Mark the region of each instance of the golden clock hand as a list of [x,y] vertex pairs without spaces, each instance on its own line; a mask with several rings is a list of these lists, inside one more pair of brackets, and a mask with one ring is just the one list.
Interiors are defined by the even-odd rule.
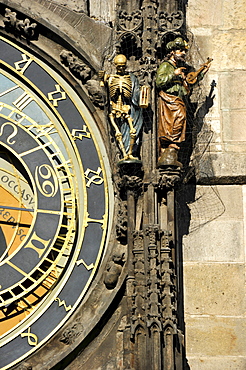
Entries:
[[1,220],[3,221],[0,220],[0,225],[16,226],[18,225],[20,227],[30,227],[31,223],[29,224],[17,222],[5,221]]

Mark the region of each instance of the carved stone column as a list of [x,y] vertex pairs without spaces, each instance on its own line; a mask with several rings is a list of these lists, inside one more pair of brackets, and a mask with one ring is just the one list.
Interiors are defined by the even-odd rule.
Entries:
[[[160,248],[160,261],[161,299],[163,331],[163,369],[168,370],[183,369],[183,337],[178,328],[177,303],[177,276],[178,272],[176,267],[176,263],[178,252],[178,246],[175,233],[176,228],[175,195],[175,188],[181,178],[181,169],[173,166],[160,169],[159,174],[159,181],[157,187],[159,206],[159,211],[161,216],[162,228]],[[165,217],[162,216],[165,212]]]
[[164,54],[166,41],[172,39],[184,33],[184,18],[185,0],[170,0],[159,2],[155,0],[143,0],[140,9],[140,2],[134,0],[121,2],[116,33],[118,52],[124,51],[129,61],[130,69],[137,73],[141,83],[148,85],[151,89],[151,103],[144,113],[144,127],[142,141],[141,157],[144,173],[143,179],[142,216],[141,227],[136,229],[135,219],[136,193],[132,182],[133,176],[125,173],[122,177],[127,195],[127,218],[128,274],[126,288],[126,293],[128,305],[127,324],[123,331],[124,341],[124,368],[138,370],[150,369],[155,370],[183,370],[183,355],[182,334],[178,328],[177,303],[177,270],[176,266],[177,252],[177,246],[175,234],[176,227],[175,202],[175,186],[180,181],[181,173],[180,169],[174,166],[156,169],[157,155],[157,142],[156,125],[157,107],[155,85],[154,81],[157,67]]
[[[139,368],[136,363],[141,360],[141,356],[138,358],[138,352],[142,353],[141,349],[143,346],[142,342],[141,329],[139,332],[138,338],[140,342],[138,344],[136,349],[132,339],[134,330],[133,329],[134,326],[141,327],[142,318],[143,304],[139,303],[143,299],[143,295],[145,290],[145,284],[142,280],[141,269],[142,258],[143,250],[141,241],[142,239],[141,232],[139,233],[135,232],[136,218],[136,204],[138,197],[142,191],[142,163],[139,161],[125,161],[120,164],[120,171],[121,181],[120,185],[122,195],[125,194],[127,201],[127,262],[128,272],[126,284],[127,314],[126,325],[123,331],[123,346],[124,350],[123,359],[123,363],[124,369],[133,369],[142,368],[142,361]],[[139,307],[141,307],[140,312]]]

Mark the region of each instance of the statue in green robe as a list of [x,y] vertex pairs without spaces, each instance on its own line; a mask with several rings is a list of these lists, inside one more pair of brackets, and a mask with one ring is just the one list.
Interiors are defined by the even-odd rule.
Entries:
[[193,85],[202,79],[209,67],[210,59],[207,64],[204,64],[197,72],[189,72],[189,67],[185,62],[186,54],[188,46],[185,40],[179,37],[167,44],[167,49],[169,53],[167,57],[157,70],[156,83],[159,96],[158,135],[159,143],[159,159],[156,167],[161,167],[170,164],[181,167],[181,163],[177,161],[177,155],[180,143],[185,140],[186,122],[186,108],[184,100],[184,97],[190,93],[190,86]]

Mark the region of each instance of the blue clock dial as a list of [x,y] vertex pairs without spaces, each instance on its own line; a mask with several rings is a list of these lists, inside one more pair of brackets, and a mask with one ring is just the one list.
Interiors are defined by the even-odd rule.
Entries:
[[113,198],[109,180],[110,176],[106,153],[97,125],[88,109],[67,82],[51,68],[28,52],[1,36],[0,45],[2,59],[0,63],[0,242],[0,369],[7,369],[22,360],[42,346],[67,320],[83,300],[96,274],[107,244],[111,221],[109,205],[109,197]]

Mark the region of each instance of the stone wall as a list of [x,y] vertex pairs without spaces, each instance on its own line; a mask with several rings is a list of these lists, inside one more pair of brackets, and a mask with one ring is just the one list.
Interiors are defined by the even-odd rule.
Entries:
[[[209,56],[214,59],[210,70],[204,81],[204,92],[209,91],[211,81],[215,80],[213,105],[206,117],[206,122],[213,134],[209,147],[199,161],[198,176],[199,183],[196,187],[187,184],[184,192],[192,194],[192,200],[181,209],[188,214],[189,225],[181,225],[184,269],[184,309],[186,356],[191,370],[225,370],[234,369],[241,370],[246,368],[245,288],[246,176],[246,109],[245,105],[246,75],[245,31],[246,25],[244,12],[246,5],[246,0],[219,0],[215,1],[187,0],[187,26],[190,33],[194,38],[192,50],[204,60]],[[116,0],[106,1],[55,0],[57,1],[35,0],[36,20],[53,26],[66,41],[66,36],[78,41],[74,46],[83,54],[89,54],[94,68],[99,69],[100,57],[111,34],[111,28],[105,25],[114,25],[115,17]],[[120,357],[115,346],[115,337],[121,335],[119,322],[121,314],[117,310],[95,341],[75,360],[73,368],[86,368],[90,365],[91,369],[116,368],[116,364]],[[58,8],[54,10],[54,3],[61,5],[75,13],[64,13],[64,21],[57,20]],[[98,27],[96,34],[104,39],[99,44],[90,32],[92,21],[94,28]],[[14,0],[15,5],[23,10],[20,0]],[[86,32],[85,41],[80,35]],[[9,6],[10,1],[0,1]],[[206,184],[203,177],[202,173],[206,173]],[[94,46],[87,50],[89,42]],[[83,17],[84,13],[92,18]],[[103,33],[99,26],[103,24]],[[105,366],[100,361],[102,356]]]
[[75,12],[84,13],[96,20],[105,23],[113,22],[115,18],[116,4],[116,0],[107,1],[101,0],[102,1],[94,0],[69,0],[63,1],[65,0],[61,0],[56,2],[59,3],[59,4]]
[[214,58],[206,83],[210,83],[213,78],[216,82],[214,104],[207,118],[214,134],[208,152],[200,165],[202,171],[209,157],[211,168],[211,182],[218,185],[200,185],[196,187],[195,201],[189,205],[191,217],[188,234],[183,237],[184,269],[184,291],[186,335],[186,353],[191,370],[216,369],[246,369],[245,332],[246,321],[245,312],[245,213],[246,133],[245,81],[246,77],[245,34],[246,25],[244,13],[246,0],[223,0],[206,2],[198,0],[189,0],[187,11],[187,23],[203,56]]

